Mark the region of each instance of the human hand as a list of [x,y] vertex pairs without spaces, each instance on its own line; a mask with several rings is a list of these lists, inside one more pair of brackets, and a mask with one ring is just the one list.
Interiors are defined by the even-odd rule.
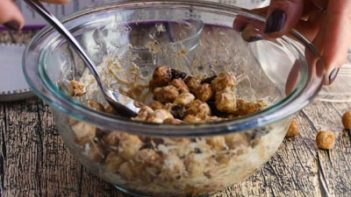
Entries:
[[[318,50],[321,56],[321,58],[317,61],[316,66],[319,67],[323,66],[326,74],[324,83],[327,85],[331,84],[335,79],[338,73],[340,66],[346,62],[348,49],[351,45],[351,0],[271,0],[271,4],[266,8],[254,10],[257,12],[266,16],[267,16],[267,23],[262,25],[262,37],[278,37],[287,34],[292,28],[296,29],[312,42]],[[252,29],[252,21],[247,23],[243,23],[244,20],[237,20],[235,25],[245,32],[250,32]],[[246,38],[255,40],[257,37],[255,38]]]
[[[24,25],[25,21],[20,11],[16,6],[13,0],[1,0],[0,7],[0,23],[10,29],[17,30],[21,29]],[[50,3],[54,3],[61,4],[66,3],[70,0],[41,0],[41,1]]]

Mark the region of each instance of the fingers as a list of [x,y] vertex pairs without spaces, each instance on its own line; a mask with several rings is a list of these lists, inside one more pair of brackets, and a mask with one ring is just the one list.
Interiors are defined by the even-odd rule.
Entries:
[[330,84],[334,81],[338,71],[338,68],[345,63],[347,56],[347,52],[351,44],[351,38],[350,34],[351,30],[351,1],[339,0],[334,0],[329,2],[327,13],[326,21],[324,21],[325,25],[324,29],[324,35],[322,34],[316,39],[322,40],[322,45],[323,51],[322,56],[324,61],[324,65],[327,73],[325,84]]
[[14,3],[10,0],[2,0],[2,1],[0,4],[0,23],[5,25],[7,27],[14,30],[18,30],[23,27],[24,23],[24,19],[20,12]]
[[[25,21],[20,11],[13,2],[12,0],[2,0],[2,2],[0,4],[0,24],[2,24],[8,28],[13,30],[17,30],[21,29],[24,25]],[[43,0],[43,2],[53,3],[57,3],[61,4],[69,2],[69,0]]]
[[268,10],[267,17],[268,15],[267,20],[265,28],[265,33],[272,37],[278,37],[283,35],[287,33],[298,23],[303,12],[304,1],[302,0],[272,0]]

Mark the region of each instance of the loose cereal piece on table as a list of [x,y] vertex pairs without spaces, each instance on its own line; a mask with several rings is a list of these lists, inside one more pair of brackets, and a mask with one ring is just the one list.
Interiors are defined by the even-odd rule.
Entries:
[[169,86],[155,88],[154,91],[153,90],[155,100],[160,101],[162,103],[172,102],[178,97],[179,93],[178,89],[175,87],[171,85],[167,85]]
[[345,129],[351,129],[351,111],[349,111],[345,113],[344,114],[342,118],[343,125]]
[[177,104],[185,106],[189,104],[195,100],[195,96],[189,92],[185,92],[181,93],[175,100],[174,103]]
[[70,86],[71,96],[82,96],[86,93],[86,89],[84,84],[81,82],[75,80],[71,80],[70,82]]
[[334,133],[330,131],[319,131],[316,137],[316,141],[318,148],[326,150],[329,150],[334,148],[335,144],[336,137]]
[[237,110],[237,101],[236,96],[234,91],[228,88],[225,89],[217,92],[216,93],[216,97],[215,99],[216,107],[219,111],[229,113],[235,113]]
[[300,133],[300,131],[297,120],[295,119],[293,119],[290,125],[286,135],[287,138],[290,138],[298,136]]
[[214,94],[212,89],[210,85],[211,84],[206,83],[202,83],[204,84],[201,84],[195,92],[196,93],[196,97],[200,100],[204,102],[206,102],[212,98]]
[[77,144],[82,145],[86,144],[94,140],[94,139],[96,135],[96,127],[93,125],[89,124],[85,122],[79,122],[71,126],[75,136],[75,140]]
[[213,80],[212,81],[211,85],[213,90],[216,92],[223,91],[223,90],[228,88],[232,90],[236,87],[237,83],[236,82],[236,78],[234,74],[235,73],[229,72],[227,73],[221,73]]

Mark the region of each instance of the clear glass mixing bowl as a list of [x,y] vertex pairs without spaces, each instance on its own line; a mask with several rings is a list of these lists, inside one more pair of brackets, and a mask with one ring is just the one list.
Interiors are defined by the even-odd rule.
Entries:
[[[90,108],[88,104],[91,99],[105,103],[100,93],[81,60],[60,35],[49,26],[35,36],[27,48],[24,57],[24,72],[28,82],[36,94],[53,108],[56,125],[67,147],[75,157],[94,174],[125,192],[142,196],[186,196],[212,193],[239,182],[248,177],[263,165],[276,152],[286,133],[292,115],[310,103],[322,85],[322,74],[313,66],[308,64],[304,55],[304,49],[317,57],[313,46],[297,32],[292,32],[291,35],[276,39],[247,42],[242,39],[241,33],[233,28],[233,21],[239,16],[261,21],[265,19],[239,8],[208,3],[188,1],[126,1],[87,9],[65,19],[64,24],[79,40],[98,66],[108,88],[117,88],[149,80],[154,68],[162,63],[194,75],[212,76],[221,72],[233,71],[238,79],[237,95],[247,100],[264,99],[269,105],[265,110],[233,120],[193,125],[161,125],[132,121]],[[72,98],[65,90],[65,84],[71,80],[79,80],[89,84],[85,95],[80,98]],[[134,78],[136,70],[141,77]]]

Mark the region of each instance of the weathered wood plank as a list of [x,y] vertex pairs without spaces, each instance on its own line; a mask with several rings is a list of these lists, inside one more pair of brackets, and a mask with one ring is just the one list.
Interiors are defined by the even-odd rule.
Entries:
[[4,164],[6,157],[6,149],[5,144],[6,146],[5,137],[5,127],[6,123],[5,122],[5,110],[4,106],[0,105],[0,196],[4,196],[3,195],[5,189],[4,186],[4,182],[5,176],[4,178],[5,168],[5,164]]
[[40,195],[40,173],[41,164],[40,160],[41,150],[38,144],[40,140],[35,132],[39,124],[37,117],[38,116],[36,108],[37,104],[37,100],[31,100],[27,102],[22,102],[5,105],[3,105],[3,122],[2,131],[5,144],[2,151],[6,151],[6,156],[4,159],[4,180],[3,184],[4,190],[4,196],[35,196]]
[[[318,169],[321,174],[322,180],[325,180],[325,186],[327,194],[331,196],[349,196],[351,193],[351,154],[348,154],[351,152],[350,139],[349,134],[343,130],[343,126],[341,120],[341,115],[351,104],[345,105],[341,108],[342,105],[327,103],[322,103],[315,103],[307,107],[304,111],[310,120],[316,125],[315,127],[319,130],[329,130],[335,132],[338,136],[335,148],[333,150],[325,151],[317,149],[317,153]],[[314,136],[317,135],[315,131]]]
[[81,174],[81,169],[80,165],[73,157],[64,146],[62,140],[58,134],[57,130],[54,125],[52,114],[48,106],[43,105],[42,102],[38,102],[37,108],[38,112],[38,119],[40,123],[39,127],[37,132],[41,139],[42,155],[42,171],[40,175],[41,181],[41,193],[45,196],[49,196],[55,194],[62,196],[77,196],[79,191],[79,182]]

